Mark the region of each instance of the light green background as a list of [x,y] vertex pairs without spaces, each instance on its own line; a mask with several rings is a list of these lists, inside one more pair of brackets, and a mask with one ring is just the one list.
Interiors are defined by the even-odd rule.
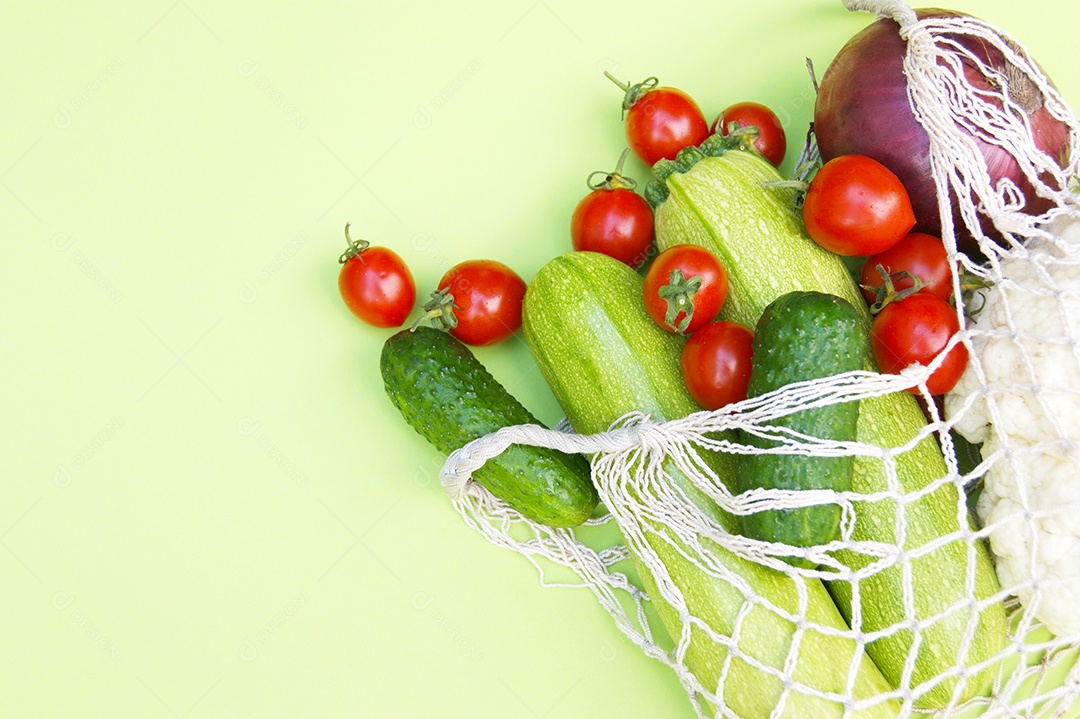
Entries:
[[[797,146],[811,109],[804,55],[823,69],[844,40],[870,20],[845,13],[837,0],[648,4],[567,2],[223,4],[169,0],[145,3],[5,4],[1,21],[0,182],[3,391],[0,526],[0,717],[692,717],[675,676],[624,641],[587,591],[543,589],[526,561],[485,544],[455,515],[436,482],[440,459],[397,416],[382,393],[376,358],[387,332],[363,326],[346,312],[335,289],[342,225],[405,256],[424,296],[450,264],[475,256],[507,261],[527,279],[550,257],[569,249],[568,220],[589,172],[611,168],[623,146],[617,92],[601,71],[636,81],[652,74],[695,95],[710,118],[729,102],[751,98],[776,107]],[[968,1],[953,4],[1005,27],[1037,56],[1071,103],[1080,102],[1075,2]],[[543,420],[560,415],[519,339],[477,354]]]

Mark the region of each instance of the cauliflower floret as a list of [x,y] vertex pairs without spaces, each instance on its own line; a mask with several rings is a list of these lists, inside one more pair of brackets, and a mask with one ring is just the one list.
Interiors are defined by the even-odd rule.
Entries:
[[983,443],[983,459],[994,459],[984,478],[984,489],[976,508],[980,519],[991,531],[989,539],[1001,585],[1018,595],[1025,606],[1058,636],[1080,634],[1080,605],[1074,600],[1080,593],[1080,219],[1049,228],[1066,246],[1062,249],[1045,240],[1033,240],[1028,247],[1031,256],[1002,259],[1002,279],[986,294],[986,306],[972,325],[972,358],[966,371],[945,401],[946,416],[955,422],[955,430],[970,441]]

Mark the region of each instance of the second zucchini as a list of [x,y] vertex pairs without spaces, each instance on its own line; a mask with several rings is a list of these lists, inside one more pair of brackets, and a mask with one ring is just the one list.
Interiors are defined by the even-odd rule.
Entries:
[[[688,632],[685,664],[707,691],[718,692],[728,714],[748,719],[850,716],[860,719],[895,717],[899,713],[896,701],[883,695],[892,689],[856,642],[842,634],[848,629],[822,583],[815,578],[794,578],[741,557],[714,541],[702,540],[720,570],[714,574],[690,559],[687,548],[664,524],[640,515],[632,528],[664,565],[666,576],[655,576],[630,546],[635,566],[668,633],[676,639]],[[578,251],[553,259],[539,271],[526,292],[523,316],[524,335],[542,372],[576,432],[586,434],[601,432],[630,412],[643,412],[656,421],[678,419],[700,410],[682,383],[679,366],[682,338],[664,331],[649,318],[641,301],[642,277],[625,265],[604,255]],[[736,518],[719,510],[669,458],[663,463],[664,475],[703,513],[730,533],[739,531]],[[710,453],[705,460],[720,478],[730,484],[736,471],[733,456]],[[859,710],[845,715],[845,705],[824,695],[866,702]],[[660,584],[681,596],[681,610],[663,599]],[[806,621],[802,628],[761,603],[765,602]],[[758,667],[789,673],[789,689],[779,677]],[[738,655],[729,656],[728,646],[738,647]],[[696,619],[690,626],[684,621],[688,613]]]

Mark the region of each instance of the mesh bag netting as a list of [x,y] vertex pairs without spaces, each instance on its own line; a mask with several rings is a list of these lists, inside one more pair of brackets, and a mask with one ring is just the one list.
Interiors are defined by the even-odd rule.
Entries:
[[[923,384],[934,367],[915,366],[896,376],[862,371],[795,385],[719,410],[661,423],[639,414],[624,416],[605,433],[578,436],[567,427],[508,427],[453,452],[442,471],[443,485],[467,523],[491,542],[526,556],[536,567],[545,586],[589,588],[626,638],[675,671],[699,717],[876,717],[909,716],[1060,717],[1075,714],[1080,688],[1080,356],[1080,213],[1072,185],[1080,158],[1080,129],[1053,86],[1017,44],[980,20],[964,17],[918,19],[904,4],[866,1],[848,6],[895,18],[908,48],[904,63],[910,104],[929,136],[932,167],[939,191],[944,241],[959,266],[986,281],[982,310],[972,321],[958,308],[962,330],[953,341],[966,343],[971,357],[967,371],[940,413]],[[529,521],[471,480],[470,473],[514,442],[588,454],[604,512],[577,529],[553,529]],[[829,442],[770,427],[770,420],[810,407],[880,397],[918,387],[928,401],[930,420],[906,445],[884,448],[858,442]],[[819,456],[853,455],[881,481],[849,492],[764,490],[733,494],[719,479],[707,456],[766,451]],[[1063,168],[1035,146],[1024,114],[1011,104],[1003,77],[999,93],[973,89],[964,79],[963,63],[982,63],[954,39],[966,33],[998,49],[1013,68],[1042,92],[1048,110],[1069,127],[1069,164]],[[843,507],[840,539],[818,547],[794,549],[742,537],[723,517],[832,502]],[[1019,160],[1025,176],[1053,205],[1039,217],[1022,213],[1023,200],[1014,182],[992,183],[974,137],[1005,146]],[[906,458],[929,449],[943,454],[945,472],[914,487],[902,480]],[[977,263],[958,253],[950,195],[960,198],[959,222],[976,237],[987,260]],[[953,530],[931,536],[916,531],[920,516],[930,505],[952,518]],[[977,463],[962,472],[952,431],[982,445]],[[731,441],[733,429],[774,439],[776,447],[765,451]],[[798,569],[780,557],[798,553],[817,566]],[[989,217],[1005,240],[988,239],[980,217]],[[865,526],[870,505],[878,507],[876,526]],[[972,522],[969,494],[980,488]],[[872,605],[882,596],[892,597],[888,606]]]

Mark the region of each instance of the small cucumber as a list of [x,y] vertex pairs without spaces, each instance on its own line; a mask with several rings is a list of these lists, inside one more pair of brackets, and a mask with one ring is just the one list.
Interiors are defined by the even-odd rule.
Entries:
[[[767,306],[756,327],[748,397],[756,397],[795,382],[813,380],[864,368],[866,339],[860,316],[850,302],[827,293],[797,291],[783,295]],[[855,456],[811,457],[794,454],[742,455],[738,484],[740,492],[755,488],[778,489],[816,489],[851,490]],[[838,537],[842,508],[834,503],[791,509],[767,510],[744,516],[743,525],[747,536],[804,548],[827,543]],[[850,402],[802,410],[770,422],[772,426],[783,427],[817,439],[853,442],[856,438],[859,403]],[[745,443],[763,448],[774,447],[780,443],[743,432]],[[812,566],[811,561],[791,556],[786,560],[800,566]]]
[[[465,345],[447,333],[424,326],[399,332],[386,341],[381,354],[380,367],[387,395],[410,425],[441,452],[448,454],[473,440],[507,426],[540,423],[482,365]],[[598,501],[587,459],[540,447],[513,445],[474,472],[473,479],[529,519],[554,527],[569,527],[579,525],[589,518]]]
[[[637,527],[619,526],[629,536],[641,536],[667,569],[667,576],[658,579],[631,546],[631,558],[667,632],[677,640],[686,630],[689,635],[684,664],[703,686],[723,699],[715,714],[746,719],[814,718],[885,719],[899,715],[898,702],[882,695],[891,688],[861,648],[842,634],[848,628],[821,581],[813,578],[796,579],[741,557],[717,543],[705,540],[712,562],[723,569],[709,572],[690,560],[686,546],[664,525],[649,517],[636,517]],[[615,259],[591,252],[574,252],[553,259],[539,271],[527,289],[523,310],[523,333],[542,372],[576,432],[600,433],[628,412],[643,412],[656,421],[679,419],[700,410],[685,387],[680,372],[681,337],[665,331],[649,318],[642,301],[643,277]],[[722,511],[681,472],[679,463],[667,458],[662,469],[673,484],[707,516],[731,533],[737,532],[737,518]],[[723,482],[731,484],[737,471],[733,455],[704,453],[703,459]],[[681,611],[664,600],[658,586],[677,588],[686,602]],[[779,678],[762,667],[781,671],[810,691],[786,690]],[[806,619],[802,627],[766,607],[766,603]],[[850,712],[837,698],[846,696],[868,704]],[[696,617],[691,627],[684,626],[683,611]],[[795,644],[798,658],[788,658]]]

